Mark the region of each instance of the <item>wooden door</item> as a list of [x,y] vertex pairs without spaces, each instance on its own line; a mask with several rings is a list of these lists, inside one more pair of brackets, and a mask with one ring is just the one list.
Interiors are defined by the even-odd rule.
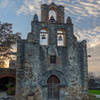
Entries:
[[56,77],[58,76],[53,75],[49,77],[47,81],[48,85],[48,100],[59,100],[59,86],[60,80]]

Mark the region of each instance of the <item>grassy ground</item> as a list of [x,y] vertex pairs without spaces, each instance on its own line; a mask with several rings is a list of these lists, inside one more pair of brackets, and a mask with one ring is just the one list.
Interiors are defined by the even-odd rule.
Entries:
[[96,95],[100,95],[100,90],[91,90],[87,91],[89,92],[89,100],[100,100],[100,98],[96,98],[95,94]]
[[100,90],[89,90],[89,92],[88,90],[89,94],[100,95]]

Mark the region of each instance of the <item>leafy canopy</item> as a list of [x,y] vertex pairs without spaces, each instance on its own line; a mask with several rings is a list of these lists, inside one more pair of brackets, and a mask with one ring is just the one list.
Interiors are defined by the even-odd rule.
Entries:
[[5,63],[6,60],[11,58],[12,50],[12,44],[13,46],[16,42],[17,38],[19,35],[19,33],[13,34],[12,28],[12,24],[6,23],[2,23],[4,24],[0,23],[0,67],[4,67]]

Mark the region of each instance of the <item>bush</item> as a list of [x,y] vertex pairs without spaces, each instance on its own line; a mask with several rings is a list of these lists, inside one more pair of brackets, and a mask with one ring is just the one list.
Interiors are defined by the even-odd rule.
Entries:
[[7,90],[7,94],[10,95],[15,95],[15,89],[14,88],[10,88]]
[[6,91],[8,95],[15,95],[15,86],[10,86],[12,85],[8,84],[5,86],[7,87],[7,91]]

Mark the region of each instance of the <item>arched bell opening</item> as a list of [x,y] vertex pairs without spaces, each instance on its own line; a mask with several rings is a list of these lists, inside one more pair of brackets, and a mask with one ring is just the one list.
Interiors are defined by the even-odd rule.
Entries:
[[55,10],[51,9],[50,11],[49,9],[49,21],[51,19],[56,21],[57,19],[57,14]]
[[48,29],[46,28],[42,28],[40,31],[40,45],[48,45]]
[[63,29],[61,29],[57,31],[57,46],[65,46],[65,30]]

